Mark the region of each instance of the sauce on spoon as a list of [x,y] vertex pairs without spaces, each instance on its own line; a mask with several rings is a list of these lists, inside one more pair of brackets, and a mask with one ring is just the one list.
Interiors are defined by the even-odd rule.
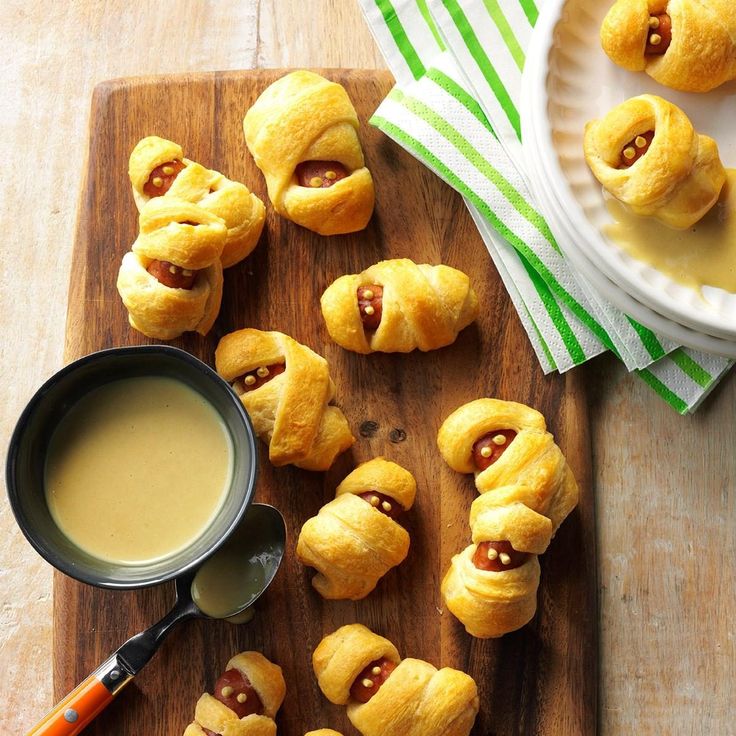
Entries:
[[267,525],[241,524],[222,547],[199,569],[191,585],[192,598],[201,611],[212,618],[229,618],[236,614],[240,617],[255,600],[265,588],[280,562],[283,550]]

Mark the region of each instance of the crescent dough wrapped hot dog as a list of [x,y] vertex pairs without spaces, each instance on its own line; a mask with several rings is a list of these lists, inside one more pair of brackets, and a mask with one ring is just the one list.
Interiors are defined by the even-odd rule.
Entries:
[[333,282],[322,295],[321,308],[331,339],[346,349],[365,354],[376,351],[387,352],[408,352],[417,348],[423,351],[441,348],[454,342],[459,332],[476,319],[479,307],[477,297],[466,275],[460,271],[444,265],[418,265],[409,259],[396,259],[379,262],[361,273],[342,276]]
[[614,108],[600,120],[591,121],[586,125],[584,139],[585,159],[598,181],[615,197],[629,206],[636,214],[653,217],[672,228],[687,229],[704,216],[717,200],[726,178],[715,141],[707,136],[698,134],[683,111],[662,98],[652,95],[642,95],[630,99]]
[[196,704],[194,721],[185,728],[183,736],[211,736],[216,733],[225,736],[276,736],[277,730],[274,718],[284,699],[286,688],[281,669],[259,653],[250,651],[236,655],[227,663],[225,672],[217,681],[212,695],[204,693]]
[[212,326],[220,309],[223,282],[220,255],[226,239],[226,228],[220,218],[192,203],[171,197],[152,199],[139,214],[140,232],[130,251],[124,256],[117,279],[117,288],[128,312],[130,325],[149,337],[168,340],[190,330],[205,335]]
[[291,464],[309,470],[325,470],[330,467],[336,456],[355,443],[347,421],[340,409],[330,404],[336,393],[326,360],[285,334],[247,328],[226,335],[220,340],[215,353],[216,370],[226,380],[232,384],[248,412],[259,437],[269,445],[269,459],[276,466]]
[[483,638],[501,636],[526,624],[535,614],[539,567],[536,556],[544,552],[557,529],[577,503],[579,492],[574,476],[564,456],[546,428],[544,417],[537,411],[522,404],[494,399],[479,399],[460,407],[443,422],[438,434],[438,448],[450,468],[462,473],[474,473],[476,486],[481,495],[473,504],[470,522],[474,543],[454,558],[440,588],[448,608],[464,625],[471,635]]
[[540,568],[537,555],[544,553],[554,533],[553,525],[549,518],[534,511],[518,498],[527,499],[531,491],[522,486],[513,486],[502,490],[509,505],[499,506],[493,493],[488,493],[475,500],[471,514],[472,544],[452,559],[451,565],[442,582],[441,591],[447,607],[464,625],[470,635],[480,638],[498,637],[522,627],[532,619],[536,611]]
[[437,443],[444,460],[454,471],[462,473],[474,473],[476,486],[480,493],[499,493],[501,488],[520,484],[527,487],[531,495],[527,505],[550,518],[556,530],[578,501],[578,487],[573,474],[563,454],[546,428],[545,418],[539,412],[523,404],[489,398],[482,398],[463,405],[448,416],[439,429]]
[[414,659],[400,659],[398,651],[391,642],[358,623],[342,627],[322,640],[313,654],[313,668],[323,694],[333,703],[347,705],[348,718],[363,736],[468,736],[475,720],[479,705],[476,683],[465,673],[449,668],[437,669],[425,661]]
[[243,123],[246,143],[258,166],[264,174],[272,204],[280,215],[322,235],[348,233],[364,229],[371,215],[374,203],[373,181],[365,163],[358,135],[358,118],[344,87],[309,71],[295,71],[279,79],[264,91],[246,114]]
[[222,267],[226,268],[236,264],[250,254],[257,244],[265,222],[265,207],[262,201],[243,184],[229,179],[217,171],[208,169],[184,157],[183,150],[177,143],[155,136],[149,136],[140,140],[131,153],[129,164],[129,175],[136,204],[140,211],[153,198],[164,196],[184,200],[196,204],[222,220],[227,230],[226,238],[221,257]]
[[297,556],[302,563],[317,569],[318,573],[312,580],[312,585],[324,598],[358,600],[368,595],[383,575],[406,558],[410,542],[408,532],[394,519],[413,505],[417,485],[411,473],[394,463],[379,457],[361,465],[348,475],[337,488],[336,498],[321,508],[318,514],[303,525],[297,544]]
[[604,50],[614,63],[632,71],[644,71],[661,84],[679,90],[694,92],[706,92],[736,77],[736,5],[730,0],[618,0],[606,15],[601,28],[601,42]]

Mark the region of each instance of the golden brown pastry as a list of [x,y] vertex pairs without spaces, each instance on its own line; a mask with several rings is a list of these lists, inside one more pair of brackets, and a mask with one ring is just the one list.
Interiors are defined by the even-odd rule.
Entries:
[[342,276],[333,282],[321,297],[321,309],[331,338],[342,347],[359,353],[384,352],[408,352],[417,348],[423,351],[438,349],[454,342],[459,332],[476,319],[479,307],[477,297],[466,275],[460,271],[444,265],[418,265],[409,259],[396,259],[379,262],[361,273]]
[[661,84],[679,90],[694,92],[706,92],[736,77],[736,4],[731,0],[617,0],[609,11],[601,27],[601,41],[604,51],[615,64],[632,71],[644,71]]
[[243,122],[246,144],[265,177],[269,195],[275,210],[282,216],[322,235],[348,233],[361,230],[368,224],[374,205],[374,190],[371,174],[366,167],[358,135],[358,118],[344,87],[309,71],[295,71],[276,81],[263,92],[246,114]]
[[650,216],[674,228],[685,229],[697,222],[717,201],[726,177],[715,141],[707,136],[698,134],[682,110],[662,98],[652,95],[642,95],[630,99],[614,108],[602,119],[589,122],[585,127],[584,144],[585,158],[594,175],[607,191],[631,208],[636,214]]
[[245,258],[255,247],[262,231],[265,219],[265,207],[262,201],[243,184],[229,179],[218,171],[210,170],[184,157],[183,150],[177,143],[155,136],[148,136],[140,141],[132,151],[129,162],[129,175],[136,204],[140,211],[153,198],[164,196],[182,199],[195,204],[222,219],[227,229],[227,234],[221,257],[223,269],[229,267]]
[[315,568],[319,571],[312,580],[312,585],[325,599],[362,599],[372,591],[381,577],[407,557],[410,541],[408,533],[395,519],[413,505],[417,485],[412,474],[400,466],[382,458],[376,458],[359,466],[342,481],[336,491],[336,498],[321,508],[317,516],[308,519],[301,529],[296,550],[298,558],[304,564]]
[[438,669],[423,660],[401,659],[393,643],[357,623],[342,627],[322,640],[313,654],[313,668],[323,694],[333,703],[347,705],[348,718],[363,736],[468,736],[480,707],[476,684],[468,674],[449,668]]
[[554,528],[550,519],[531,509],[526,503],[534,494],[525,486],[512,486],[502,489],[506,504],[500,505],[494,493],[484,494],[475,500],[471,514],[472,544],[452,559],[451,565],[442,582],[441,591],[447,607],[464,625],[470,635],[480,638],[498,637],[522,627],[533,618],[537,605],[536,599],[540,573],[537,555],[544,553],[554,533]]
[[341,734],[331,729],[320,729],[315,731],[311,731],[305,734],[305,736],[344,736]]
[[537,411],[523,404],[489,398],[482,398],[463,405],[448,416],[439,429],[437,443],[443,458],[452,469],[461,473],[474,473],[476,486],[480,493],[502,494],[504,487],[522,485],[528,487],[531,498],[525,502],[531,508],[551,519],[555,530],[578,502],[578,487],[573,474],[563,454],[546,428],[544,417]]
[[444,421],[438,433],[438,446],[445,461],[457,472],[475,474],[476,487],[482,495],[472,504],[470,522],[473,544],[454,557],[441,586],[442,595],[449,609],[465,626],[468,633],[479,638],[497,637],[524,626],[534,617],[540,570],[536,556],[545,551],[556,530],[577,503],[579,493],[576,480],[564,456],[546,428],[544,416],[524,404],[485,398],[461,406]]
[[291,464],[309,470],[325,470],[330,467],[336,456],[351,446],[355,441],[345,417],[340,409],[330,404],[336,393],[326,360],[285,334],[247,328],[226,335],[220,340],[215,353],[216,371],[232,385],[249,414],[257,435],[269,445],[269,460],[276,466]]
[[210,330],[220,309],[223,279],[220,257],[226,238],[226,229],[221,219],[195,204],[171,197],[153,199],[142,210],[139,217],[140,231],[131,251],[124,256],[117,279],[117,288],[128,312],[130,325],[149,337],[167,340],[172,339],[187,331],[196,331],[204,336]]
[[227,663],[225,672],[217,681],[212,695],[204,693],[196,704],[194,721],[186,727],[183,736],[211,736],[216,733],[222,736],[275,736],[277,731],[274,719],[284,699],[286,687],[281,668],[271,662],[258,652],[249,651],[236,655]]

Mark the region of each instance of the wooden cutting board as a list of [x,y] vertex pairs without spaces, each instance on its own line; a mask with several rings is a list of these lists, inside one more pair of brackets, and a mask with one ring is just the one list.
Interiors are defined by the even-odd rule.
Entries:
[[[126,736],[173,736],[183,731],[204,688],[211,689],[231,654],[255,648],[282,666],[289,690],[277,721],[282,736],[301,736],[310,729],[329,726],[355,735],[342,707],[331,705],[320,693],[311,669],[311,654],[322,637],[344,623],[361,622],[394,641],[401,654],[468,671],[478,682],[482,706],[473,734],[578,734],[589,736],[596,731],[597,649],[596,568],[590,450],[585,395],[578,375],[544,377],[512,305],[460,197],[366,121],[394,83],[386,72],[333,70],[324,74],[345,86],[359,113],[364,153],[377,185],[376,212],[364,233],[323,238],[276,216],[269,205],[266,228],[258,248],[246,261],[226,271],[223,304],[218,321],[206,339],[190,334],[172,342],[212,365],[215,347],[222,334],[246,326],[284,331],[327,357],[337,388],[337,397],[359,441],[324,474],[270,466],[264,445],[256,499],[276,505],[286,517],[289,533],[286,558],[273,585],[259,602],[255,621],[242,627],[214,621],[189,622],[173,633],[157,656],[87,733]],[[440,422],[459,405],[485,395],[527,403],[542,411],[581,483],[581,504],[560,530],[543,560],[538,615],[529,627],[498,640],[473,640],[443,606],[438,586],[452,556],[469,543],[468,511],[476,495],[472,478],[453,473],[440,458],[435,441]],[[257,71],[117,80],[97,86],[92,103],[89,152],[72,267],[66,349],[67,361],[106,347],[152,342],[130,328],[115,286],[118,264],[137,234],[137,216],[127,176],[128,155],[139,138],[153,133],[182,143],[186,156],[244,182],[267,202],[265,183],[243,142],[241,118],[261,91],[284,72]],[[358,272],[378,260],[402,256],[460,267],[471,276],[482,305],[480,318],[449,348],[424,354],[360,356],[331,344],[319,312],[319,296],[339,274]],[[296,562],[294,550],[300,525],[333,496],[336,484],[357,464],[382,454],[412,470],[418,482],[417,505],[404,517],[413,542],[407,561],[386,576],[372,595],[360,602],[324,602],[309,585],[313,573]],[[157,620],[173,602],[172,585],[125,593],[94,589],[57,574],[54,589],[54,679],[57,698],[66,693],[125,639]]]

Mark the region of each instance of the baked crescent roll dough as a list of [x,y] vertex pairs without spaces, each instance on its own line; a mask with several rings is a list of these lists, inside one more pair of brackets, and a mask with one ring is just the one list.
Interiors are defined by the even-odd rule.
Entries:
[[[313,654],[313,667],[321,690],[330,701],[337,704],[346,704],[348,717],[356,728],[365,736],[468,736],[478,713],[479,702],[476,684],[470,676],[457,670],[446,668],[439,670],[425,661],[414,659],[400,660],[397,649],[388,640],[375,634],[359,623],[342,627],[322,640]],[[365,704],[352,698],[351,689],[356,679],[367,666],[384,658],[397,666],[383,680],[382,684]]]
[[[226,235],[226,229],[221,219],[198,206],[184,200],[163,197],[154,199],[142,209],[139,217],[140,233],[130,252],[124,256],[117,279],[117,288],[128,312],[130,325],[150,338],[170,340],[187,331],[196,331],[204,336],[210,330],[220,309],[223,282],[220,258]],[[176,267],[197,272],[191,289],[168,287],[146,270],[153,261],[167,262]]]
[[[631,71],[644,71],[661,84],[679,90],[694,92],[706,92],[736,77],[736,6],[732,0],[618,0],[609,11],[604,20],[600,31],[602,47],[613,62]],[[671,29],[666,31],[668,45],[664,52],[656,51],[649,41],[655,33],[656,44],[662,44],[661,14],[668,16]]]
[[[545,551],[554,532],[551,520],[529,508],[523,501],[511,501],[507,506],[498,506],[488,493],[475,500],[471,514],[471,525],[474,543],[452,558],[451,566],[442,582],[441,591],[447,607],[464,625],[470,635],[481,638],[498,637],[522,627],[533,618],[537,604],[536,598],[540,572],[537,556]],[[529,554],[521,566],[501,571],[480,570],[473,561],[479,543],[493,540],[507,540],[516,551]],[[528,489],[518,486],[507,489],[507,501],[514,497],[513,490],[519,489],[519,498],[528,500]]]
[[544,418],[539,412],[523,404],[486,398],[473,401],[460,407],[445,420],[438,433],[438,446],[445,461],[459,473],[475,473],[476,487],[482,495],[472,504],[470,518],[473,544],[454,557],[441,585],[441,592],[448,608],[465,626],[468,633],[479,638],[498,637],[523,626],[534,617],[540,572],[537,555],[544,553],[558,527],[577,503],[579,492],[576,480],[564,456],[547,430]]
[[[373,352],[409,352],[417,348],[423,351],[438,349],[454,342],[459,332],[477,318],[479,306],[478,300],[467,275],[456,269],[443,265],[416,264],[409,259],[395,259],[379,262],[361,273],[342,276],[333,282],[321,296],[321,309],[331,338],[343,348],[365,354]],[[380,310],[380,314],[369,313],[380,320],[377,329],[367,332],[364,323],[364,308],[359,305],[358,288],[382,287],[382,303],[373,301],[370,308]]]
[[302,563],[317,569],[318,573],[312,580],[312,585],[325,599],[362,599],[372,591],[380,578],[406,558],[410,543],[409,534],[401,525],[379,509],[379,499],[377,495],[375,506],[357,495],[371,491],[375,491],[387,497],[386,503],[407,510],[413,505],[417,484],[411,473],[394,463],[378,457],[359,466],[343,480],[337,489],[335,498],[320,509],[318,515],[307,520],[301,530],[295,552]]
[[[246,144],[265,177],[269,195],[276,213],[324,236],[362,230],[368,223],[374,207],[374,191],[372,177],[365,165],[358,134],[359,120],[344,87],[309,71],[295,71],[276,81],[263,92],[246,114],[243,122]],[[301,186],[296,177],[297,166],[303,162],[338,162],[348,174],[331,185]]]
[[[631,208],[636,214],[653,217],[671,227],[681,229],[690,227],[707,213],[717,200],[726,178],[715,141],[707,136],[698,134],[683,111],[671,103],[654,95],[642,95],[630,99],[614,108],[600,120],[591,121],[586,125],[584,139],[585,158],[594,175],[607,191]],[[621,166],[623,151],[635,151],[632,142],[652,132],[653,138],[646,152],[630,166]]]
[[[448,416],[439,429],[437,443],[443,458],[452,469],[461,473],[475,473],[475,483],[480,494],[491,493],[504,499],[507,486],[524,485],[527,496],[525,502],[529,507],[551,519],[556,530],[578,501],[578,485],[563,454],[546,428],[545,419],[539,412],[523,404],[495,399],[483,398],[465,404]],[[505,447],[500,457],[487,468],[480,470],[474,463],[473,447],[479,438],[510,429],[517,434]]]
[[325,470],[330,467],[336,456],[351,446],[355,441],[345,417],[340,409],[330,404],[335,395],[335,386],[329,375],[329,368],[326,360],[285,334],[247,328],[226,335],[220,340],[215,353],[216,371],[227,381],[232,383],[251,419],[257,435],[269,445],[269,460],[276,466],[291,464],[309,470]]
[[[152,197],[143,188],[154,189],[152,182],[160,183],[163,196],[186,200],[221,218],[228,231],[221,256],[222,267],[226,268],[236,264],[250,254],[257,244],[265,222],[265,207],[262,201],[243,184],[229,179],[217,171],[208,169],[184,157],[182,147],[171,141],[155,136],[149,136],[139,141],[133,150],[129,160],[129,175],[136,204],[140,211]],[[168,177],[158,167],[168,166],[173,171]]]
[[305,734],[305,736],[344,736],[338,732],[331,729],[320,729],[315,731],[311,731]]
[[[281,668],[273,663],[257,652],[244,652],[232,658],[226,665],[226,672],[234,670],[240,673],[261,701],[261,714],[252,713],[241,718],[227,704],[205,692],[200,698],[195,709],[195,720],[187,726],[183,736],[206,736],[205,729],[223,736],[276,736],[277,729],[274,719],[285,697],[286,687]],[[237,693],[232,692],[227,697],[233,698]],[[236,690],[230,686],[230,691]]]

